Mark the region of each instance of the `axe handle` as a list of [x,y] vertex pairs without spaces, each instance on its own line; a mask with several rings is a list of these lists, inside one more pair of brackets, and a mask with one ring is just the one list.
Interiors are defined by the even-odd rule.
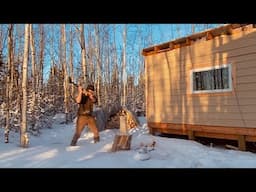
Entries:
[[[74,83],[70,77],[69,78],[69,83],[73,84],[74,86],[78,87],[78,84]],[[84,89],[83,87],[82,89]]]
[[78,85],[76,83],[72,82],[71,82],[74,86],[78,87]]
[[76,86],[77,88],[78,86],[78,85],[72,81],[71,77],[69,77],[69,83],[70,83]]

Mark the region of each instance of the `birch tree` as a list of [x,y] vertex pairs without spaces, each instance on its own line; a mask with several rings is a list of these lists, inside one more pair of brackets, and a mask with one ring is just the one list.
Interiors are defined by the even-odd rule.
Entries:
[[[55,48],[54,44],[56,43],[54,33],[55,35],[55,30],[56,26],[52,25],[51,28],[50,48],[50,50],[51,65],[50,70],[50,76],[48,80],[48,90],[47,92],[48,96],[51,95],[52,104],[54,105],[56,102],[57,98],[58,84],[56,83],[57,79],[57,69],[56,62],[57,62],[55,58]],[[56,110],[54,106],[54,114]]]
[[8,143],[9,141],[10,122],[10,118],[11,118],[10,114],[11,102],[12,95],[13,77],[13,64],[14,66],[13,59],[13,28],[14,28],[13,24],[10,24],[8,28],[8,64],[7,68],[8,74],[7,72],[6,89],[6,114],[5,137],[5,143]]
[[101,63],[102,69],[102,75],[101,73],[102,79],[102,85],[101,89],[102,97],[102,106],[105,106],[109,104],[109,99],[108,95],[112,93],[110,91],[109,93],[110,75],[110,69],[109,65],[110,59],[109,50],[111,49],[110,46],[111,45],[109,39],[109,28],[107,24],[103,24],[105,25],[102,25],[102,29],[101,42],[102,42],[101,47],[102,52],[101,53],[101,61],[105,61]]
[[65,110],[66,120],[66,125],[69,121],[69,110],[70,112],[69,103],[69,95],[68,91],[69,89],[68,84],[69,86],[68,81],[67,67],[66,60],[66,35],[65,28],[66,30],[65,24],[62,24],[61,27],[61,47],[63,48],[61,56],[62,57],[61,62],[62,60],[62,65],[64,80],[63,79],[64,95]]
[[87,84],[87,70],[86,55],[85,41],[84,32],[84,24],[81,24],[80,27],[80,37],[81,53],[82,69],[82,83],[85,88]]
[[21,120],[20,141],[21,148],[22,147],[28,147],[29,141],[27,130],[27,79],[28,63],[29,45],[30,28],[31,24],[25,24],[25,28],[24,45],[24,52],[22,70],[22,101]]
[[112,69],[111,74],[111,83],[110,81],[111,86],[110,90],[111,94],[109,98],[111,99],[111,103],[112,109],[110,109],[110,113],[116,113],[120,108],[121,99],[120,94],[121,96],[120,91],[121,89],[119,81],[120,79],[120,72],[118,64],[118,56],[116,44],[116,25],[113,25],[113,29],[112,27],[113,33],[113,43],[112,48],[110,53],[112,61],[111,64],[112,64],[111,69]]
[[[74,57],[73,52],[73,34],[72,25],[70,28],[70,44],[69,48],[70,46],[69,54],[70,52],[69,60],[70,58],[69,63],[69,74],[72,80],[74,79],[74,72],[73,61]],[[71,86],[71,94],[73,97],[74,93],[74,88],[75,87]]]
[[33,25],[31,24],[29,25],[30,39],[31,56],[32,70],[32,90],[31,95],[32,93],[31,110],[31,116],[32,114],[31,121],[31,128],[34,132],[35,131],[34,128],[35,128],[36,120],[35,108],[37,103],[36,94],[36,90],[37,86],[36,85],[38,77],[36,66],[36,57],[35,46],[33,30]]
[[101,59],[100,42],[100,38],[99,25],[97,24],[95,24],[94,27],[96,42],[95,53],[96,51],[96,58],[97,74],[97,80],[96,85],[97,89],[98,105],[101,105],[100,89],[101,79]]
[[40,44],[39,59],[38,58],[39,65],[38,72],[37,85],[36,87],[38,88],[37,93],[40,92],[40,94],[43,90],[43,76],[44,62],[44,58],[45,42],[45,37],[44,26],[45,25],[41,24],[39,26],[39,32],[40,38],[39,40]]
[[22,99],[21,84],[21,79],[22,63],[24,55],[24,41],[23,43],[24,37],[24,25],[18,24],[19,25],[15,25],[15,34],[14,49],[13,48],[14,56],[15,78],[13,90],[16,94],[15,97],[16,101],[15,105],[16,104],[13,108],[14,109],[16,109],[15,113],[11,115],[15,115],[13,119],[13,123],[12,128],[13,126],[15,127],[15,131],[20,131],[21,124],[20,126],[21,120],[21,114],[22,102],[21,104]]
[[121,105],[124,106],[126,105],[126,89],[127,81],[126,66],[126,43],[127,27],[125,23],[123,30],[123,53],[122,68],[122,75],[123,91],[122,100]]
[[[6,67],[5,62],[3,56],[4,58],[3,51],[4,47],[6,47],[5,42],[8,36],[8,30],[9,29],[5,30],[6,26],[5,28],[6,25],[0,25],[0,103],[3,103],[5,98],[6,98],[5,94],[7,93],[5,92],[6,86],[6,79],[7,81],[6,74]],[[0,122],[3,122],[1,121],[5,118],[4,116],[0,118]]]
[[89,29],[88,27],[88,39],[87,37],[88,41],[88,80],[90,83],[95,81],[95,68],[93,60],[95,53],[94,55],[95,48],[93,46],[96,44],[94,43],[93,42],[93,32],[92,34],[93,30],[92,31],[93,27],[92,25],[88,25]]

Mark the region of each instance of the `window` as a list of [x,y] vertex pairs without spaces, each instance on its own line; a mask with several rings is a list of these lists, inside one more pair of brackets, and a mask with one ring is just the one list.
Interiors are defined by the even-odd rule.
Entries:
[[231,65],[230,64],[226,65],[215,67],[192,70],[191,71],[191,81],[192,93],[217,92],[222,92],[231,91],[232,89],[231,67]]

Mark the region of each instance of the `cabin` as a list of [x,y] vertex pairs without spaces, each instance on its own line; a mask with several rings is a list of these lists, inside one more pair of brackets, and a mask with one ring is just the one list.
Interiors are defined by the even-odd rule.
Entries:
[[215,138],[219,139],[236,140],[238,145],[239,150],[246,150],[246,142],[256,142],[256,26],[253,24],[227,24],[218,27],[197,33],[161,44],[146,48],[141,51],[145,61],[145,73],[146,117],[149,129],[151,134],[162,133],[181,135],[185,135],[192,140],[198,137]]

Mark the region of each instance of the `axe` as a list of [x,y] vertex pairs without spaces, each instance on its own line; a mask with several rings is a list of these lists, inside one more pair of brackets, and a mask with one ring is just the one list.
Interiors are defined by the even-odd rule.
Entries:
[[69,79],[69,83],[73,84],[74,86],[78,87],[78,84],[74,83],[71,78],[70,76]]

